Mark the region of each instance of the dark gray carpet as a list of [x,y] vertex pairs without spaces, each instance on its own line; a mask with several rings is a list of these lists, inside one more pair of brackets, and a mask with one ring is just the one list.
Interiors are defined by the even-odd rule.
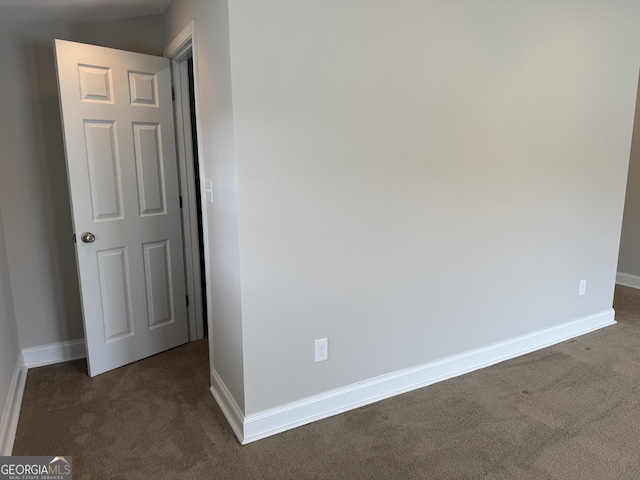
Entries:
[[207,343],[198,341],[92,379],[86,376],[85,361],[77,361],[29,370],[13,455],[72,455],[75,479],[407,479],[533,479],[609,480],[640,479],[640,291],[618,286],[615,299],[618,325],[485,369],[286,432],[243,447],[239,445],[208,390]]

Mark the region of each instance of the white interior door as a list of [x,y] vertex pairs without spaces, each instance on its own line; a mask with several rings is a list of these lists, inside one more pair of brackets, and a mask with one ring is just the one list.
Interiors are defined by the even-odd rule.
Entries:
[[82,302],[89,374],[93,376],[188,342],[188,334],[178,179],[172,110],[170,65],[169,59],[65,41],[54,40],[67,164]]

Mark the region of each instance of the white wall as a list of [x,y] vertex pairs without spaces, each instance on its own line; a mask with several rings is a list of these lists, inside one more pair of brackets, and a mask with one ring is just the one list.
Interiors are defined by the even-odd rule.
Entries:
[[618,272],[640,277],[640,82],[636,103],[635,119],[626,192],[618,266]]
[[[232,91],[238,189],[245,397],[245,414],[251,414],[353,383],[611,309],[640,57],[640,4],[627,2],[560,2],[325,0],[230,0],[229,5]],[[329,337],[330,361],[319,364],[313,362],[313,339]],[[588,279],[587,296],[577,297],[579,279]]]
[[243,331],[240,300],[240,282],[237,198],[230,71],[227,0],[175,0],[165,13],[167,43],[177,36],[192,19],[196,20],[200,104],[196,107],[202,128],[200,159],[206,177],[213,181],[214,203],[206,208],[210,259],[209,276],[211,303],[208,307],[211,320],[210,340],[212,369],[223,381],[241,410],[244,410],[243,357]]
[[5,64],[0,73],[0,200],[3,207],[8,265],[10,271],[20,345],[24,348],[82,338],[83,334],[68,194],[53,52],[52,39],[59,38],[160,55],[165,46],[161,17],[145,17],[136,19],[67,26],[47,27],[42,25],[21,26],[13,31],[0,31],[0,56]]

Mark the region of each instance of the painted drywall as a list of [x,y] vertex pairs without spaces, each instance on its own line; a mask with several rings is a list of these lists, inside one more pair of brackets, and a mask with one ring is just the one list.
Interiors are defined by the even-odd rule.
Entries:
[[196,27],[199,92],[199,103],[196,107],[202,130],[200,141],[200,159],[205,177],[213,182],[213,204],[206,206],[208,237],[210,303],[208,307],[211,321],[210,332],[211,367],[225,384],[240,409],[244,410],[242,322],[240,298],[240,280],[237,199],[230,70],[227,2],[215,0],[175,0],[164,14],[166,24],[167,44],[177,36],[192,20],[196,19]]
[[[245,404],[245,414],[252,414],[327,391],[611,309],[640,60],[640,4],[629,2],[576,1],[557,2],[326,0],[229,0],[232,95],[237,176]],[[314,364],[314,338],[329,338],[329,361]],[[587,295],[578,297],[579,280],[588,279]]]
[[[20,358],[20,351],[12,299],[11,286],[2,218],[2,212],[0,207],[0,421],[7,419],[4,414],[8,404],[10,389],[13,377]],[[2,432],[4,425],[0,425],[0,432]]]
[[639,84],[636,105],[635,119],[628,174],[624,212],[618,264],[618,272],[630,275],[640,276],[640,82]]
[[25,348],[83,338],[83,333],[70,212],[52,41],[59,38],[160,55],[165,45],[160,16],[143,18],[48,28],[42,25],[35,27],[21,26],[13,30],[0,30],[0,57],[5,63],[0,80],[0,175],[0,202],[3,206],[6,246],[20,346]]

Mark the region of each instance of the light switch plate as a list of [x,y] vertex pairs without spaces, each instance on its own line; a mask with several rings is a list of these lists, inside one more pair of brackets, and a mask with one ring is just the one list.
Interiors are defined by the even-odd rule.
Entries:
[[205,180],[205,190],[206,200],[208,204],[213,204],[213,198],[212,181],[210,180]]

